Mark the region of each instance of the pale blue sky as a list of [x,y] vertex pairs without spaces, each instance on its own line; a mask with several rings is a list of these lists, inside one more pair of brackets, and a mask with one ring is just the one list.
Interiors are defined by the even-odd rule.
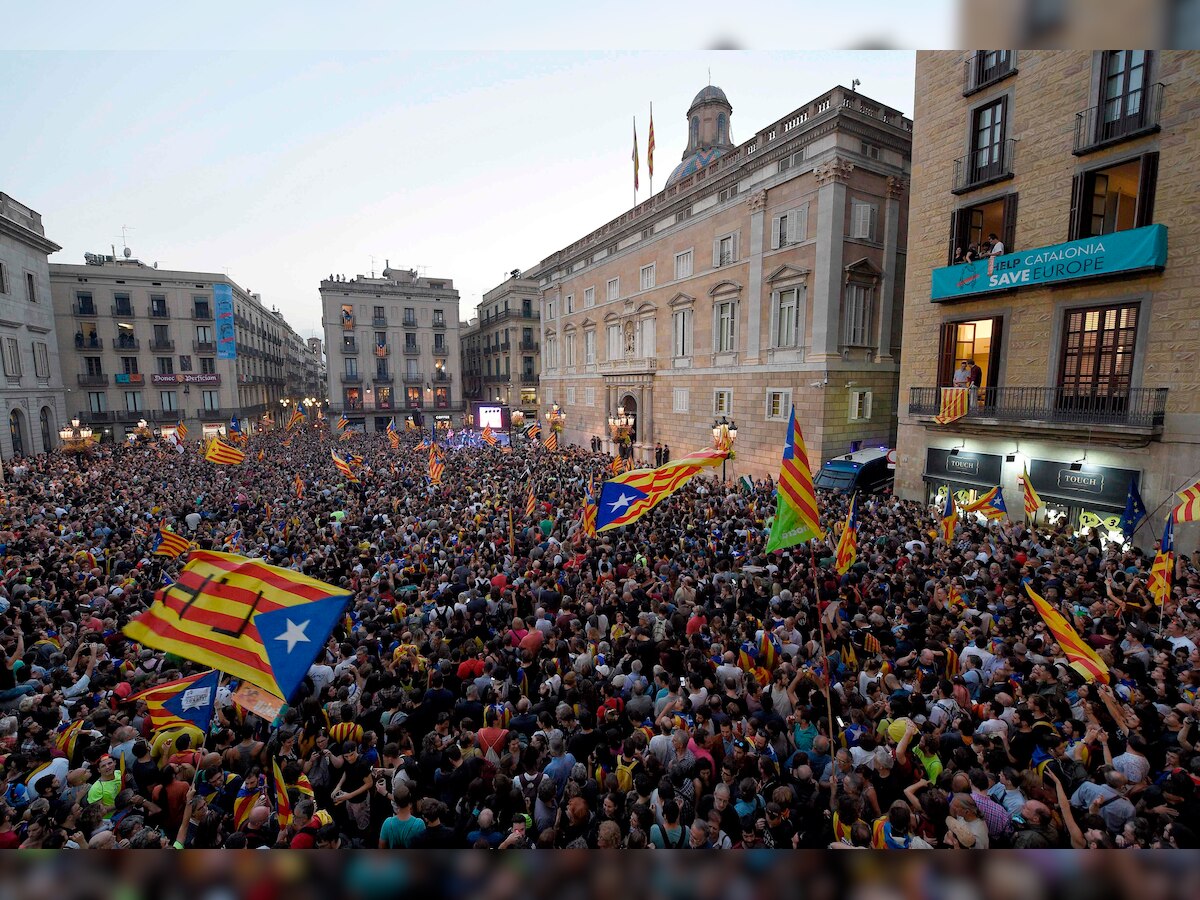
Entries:
[[[127,224],[133,253],[164,268],[223,271],[279,308],[305,336],[319,328],[318,280],[333,272],[350,276],[384,266],[426,266],[429,274],[453,278],[462,295],[461,318],[511,269],[527,267],[627,209],[632,202],[631,118],[637,115],[643,200],[649,193],[645,156],[649,103],[655,104],[657,190],[680,157],[686,137],[684,113],[712,67],[712,81],[726,91],[733,106],[732,132],[739,142],[830,87],[860,77],[862,93],[911,115],[914,100],[912,51],[429,52],[440,43],[433,34],[389,32],[377,40],[364,22],[360,50],[141,50],[147,41],[134,27],[105,31],[86,51],[74,29],[61,36],[59,51],[7,52],[0,58],[0,189],[43,213],[48,236],[64,247],[51,261],[81,262],[84,251],[107,252]],[[270,46],[270,38],[250,27],[232,29],[221,46]],[[48,37],[41,31],[6,46],[43,47]],[[331,45],[349,46],[348,33],[331,33]],[[204,30],[190,36],[194,44],[206,41]]]

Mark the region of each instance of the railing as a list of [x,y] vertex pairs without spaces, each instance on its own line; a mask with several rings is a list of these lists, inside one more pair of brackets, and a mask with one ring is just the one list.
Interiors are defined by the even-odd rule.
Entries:
[[200,321],[211,321],[213,317],[212,312],[210,308],[201,308],[197,307],[193,308],[192,319]]
[[422,383],[424,379],[421,372],[406,371],[403,375],[403,383]]
[[199,353],[215,353],[216,349],[216,345],[215,342],[195,340],[197,341],[193,341],[193,351]]
[[373,316],[372,323],[374,327],[387,327],[387,322],[386,317]]
[[124,338],[118,337],[114,342],[113,348],[117,350],[139,350],[141,346],[141,342],[139,338]]
[[94,317],[97,315],[95,303],[91,301],[84,303],[77,301],[72,304],[72,311],[73,315],[84,317]]
[[964,83],[963,96],[967,96],[993,84],[1016,72],[1016,51],[978,51],[970,56],[964,63]]
[[108,384],[110,377],[106,374],[100,374],[79,374],[77,377],[79,386],[104,386]]
[[[1104,114],[1105,104],[1094,106],[1076,114],[1073,150],[1073,155],[1080,155],[1139,136],[1159,131],[1162,101],[1163,83],[1157,83],[1149,86],[1143,94],[1138,108],[1134,113],[1106,120]],[[1128,96],[1122,100],[1128,104]]]
[[409,356],[419,356],[421,351],[419,345],[405,343],[403,351],[404,355]]
[[436,383],[443,383],[451,381],[450,374],[444,369],[435,369],[432,375],[432,381]]
[[381,373],[377,371],[373,377],[373,381],[377,383],[392,383],[394,379],[393,374],[386,372]]
[[344,373],[341,378],[342,382],[348,384],[357,384],[362,382],[363,378],[361,374],[348,374]]
[[509,318],[540,319],[540,312],[535,310],[527,312],[521,310],[509,309],[507,310],[502,310],[492,315],[487,315],[482,319],[482,323],[497,322]]
[[539,348],[539,342],[530,340],[531,341],[521,340],[519,343],[519,347],[520,351],[529,352],[538,352]]
[[405,316],[402,321],[403,327],[417,327],[417,319],[414,317]]
[[196,411],[196,417],[202,421],[209,421],[222,420],[224,416],[220,408],[212,409],[207,409],[201,408]]
[[175,341],[168,339],[152,339],[150,343],[150,349],[153,351],[174,351],[175,347]]
[[166,307],[157,307],[151,306],[149,310],[149,316],[152,318],[170,318],[170,310]]
[[432,328],[442,329],[446,328],[446,320],[443,318],[437,318],[435,317],[432,324]]
[[[1110,394],[1093,394],[1072,387],[989,387],[982,390],[965,417],[970,420],[987,420],[1001,422],[1040,422],[1053,425],[1118,426],[1148,429],[1162,429],[1169,388],[1138,388]],[[939,413],[940,389],[936,387],[911,387],[908,410],[911,415],[935,416]]]
[[130,317],[134,317],[134,313],[132,305],[114,304],[111,307],[112,316]]
[[180,420],[180,410],[152,410],[148,415],[149,419],[154,422],[175,424]]
[[521,385],[536,385],[539,380],[539,376],[535,373],[522,373],[520,379]]
[[952,193],[958,194],[998,181],[1008,178],[1013,176],[1012,162],[1015,140],[1010,138],[1002,142],[999,146],[993,145],[977,149],[955,161],[954,184]]
[[76,349],[93,350],[103,349],[104,344],[103,340],[96,335],[81,336],[77,334],[75,342]]
[[90,424],[92,423],[112,421],[112,412],[107,410],[101,411],[88,411],[82,414],[80,418],[86,423]]

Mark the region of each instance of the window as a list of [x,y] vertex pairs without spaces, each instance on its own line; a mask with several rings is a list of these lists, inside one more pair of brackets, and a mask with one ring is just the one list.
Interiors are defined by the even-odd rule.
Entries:
[[573,385],[566,388],[566,400],[567,404],[573,406],[576,402],[576,389]]
[[545,312],[546,310],[545,318],[552,321],[555,317],[555,302],[554,298],[547,298],[545,302]]
[[595,287],[589,287],[584,290],[583,299],[583,305],[585,309],[593,307],[595,302]]
[[408,387],[406,390],[406,403],[411,408],[415,408],[421,406],[421,389],[418,387]]
[[675,388],[673,391],[673,412],[680,413],[685,413],[689,412],[689,390],[686,388]]
[[972,361],[981,368],[982,375],[981,392],[996,385],[998,376],[1000,343],[1002,332],[1002,317],[944,323],[941,328],[938,368],[938,385],[951,386],[954,372],[963,360]]
[[1004,97],[977,109],[973,115],[967,180],[969,184],[978,184],[1006,174],[1006,163],[1004,150],[1007,98]]
[[607,360],[613,360],[621,358],[622,354],[621,329],[619,324],[614,323],[607,326]]
[[408,326],[415,326],[417,323],[415,311],[415,308],[404,308],[403,319],[403,325]]
[[722,301],[716,304],[714,318],[716,325],[714,332],[715,344],[714,348],[716,352],[732,352],[735,348],[736,301]]
[[125,404],[125,408],[127,412],[135,413],[143,411],[142,394],[140,391],[124,391]]
[[1004,248],[1004,254],[1015,252],[1015,231],[1018,195],[1014,192],[988,202],[958,209],[951,214],[951,225],[948,264],[952,265],[962,261],[966,252],[974,245],[977,257],[989,255],[985,245],[994,233]]
[[156,357],[156,361],[157,373],[161,375],[170,375],[174,374],[174,361],[173,357]]
[[196,326],[196,341],[202,344],[211,344],[213,341],[213,331],[211,326]]
[[139,371],[137,357],[121,357],[122,371],[126,374],[137,374]]
[[104,375],[102,362],[100,357],[85,357],[85,368],[86,374],[91,376]]
[[160,391],[160,405],[162,410],[166,412],[174,412],[178,410],[177,391]]
[[165,295],[157,294],[150,294],[151,308],[151,315],[155,317],[166,317],[168,314]]
[[569,335],[564,335],[563,341],[564,355],[564,362],[567,367],[574,367],[576,364],[575,354],[576,344],[574,334]]
[[844,347],[872,347],[872,322],[875,290],[874,286],[850,283],[845,290]]
[[439,309],[434,309],[433,314],[433,327],[438,328],[445,326],[445,319],[443,310]]
[[565,314],[570,314],[574,312],[574,294],[567,294],[565,297]]
[[179,358],[179,372],[192,372],[192,359],[191,355],[181,355]]
[[728,141],[727,134],[727,116],[723,113],[719,113],[717,119],[717,143],[725,143]]
[[738,185],[734,184],[718,192],[718,202],[721,203],[725,202],[735,197],[738,192]]
[[864,141],[860,143],[860,151],[862,155],[868,158],[878,160],[880,153],[880,148],[876,145]]
[[132,306],[130,294],[125,292],[114,293],[114,314],[119,315],[132,316]]
[[385,307],[381,306],[373,306],[373,322],[381,324],[386,321]]
[[374,334],[375,346],[378,348],[386,348],[387,342],[387,335],[386,331],[376,331]]
[[771,247],[775,249],[804,241],[807,237],[808,204],[804,205],[798,208],[772,218]]
[[596,336],[594,330],[589,330],[584,332],[585,356],[585,364],[589,366],[594,365],[596,361]]
[[620,282],[619,277],[617,278],[609,279],[606,284],[606,299],[609,301],[613,301],[618,299],[620,295]]
[[26,282],[27,300],[32,303],[37,303],[36,279],[34,273],[25,273]]
[[850,390],[849,395],[849,422],[858,422],[869,421],[871,417],[871,410],[872,392],[868,390]]
[[798,332],[797,328],[800,294],[800,289],[790,288],[776,293],[776,321],[774,333],[774,348],[792,348],[796,346]]
[[877,212],[878,208],[876,204],[854,199],[851,203],[851,238],[870,241],[876,241]]
[[655,284],[656,267],[654,263],[641,267],[640,272],[640,289],[644,291],[653,288]]
[[44,342],[34,342],[33,347],[34,352],[35,376],[39,379],[49,379],[50,375],[50,370],[48,358],[48,345]]
[[656,328],[655,319],[650,316],[641,320],[638,325],[638,355],[644,358],[653,358],[657,357],[656,338]]
[[721,416],[727,416],[732,414],[732,390],[728,389],[718,389],[714,391],[713,402],[713,407],[714,415]]
[[446,348],[445,337],[444,333],[439,332],[434,334],[434,349],[435,353],[444,353]]
[[1077,175],[1073,184],[1070,240],[1111,233],[1152,224],[1158,168],[1158,152],[1153,152],[1123,163],[1088,171]]
[[105,392],[88,392],[89,404],[89,410],[93,413],[103,413],[107,412],[107,397]]
[[3,347],[3,362],[5,375],[11,378],[19,378],[21,375],[21,369],[19,345],[17,339],[9,337],[5,339]]
[[778,171],[782,173],[791,169],[797,166],[803,161],[805,153],[804,149],[802,149],[780,160]]
[[791,390],[768,390],[766,397],[766,419],[771,420],[784,420],[789,417],[791,406]]
[[387,410],[392,409],[392,388],[389,386],[378,386],[375,391],[376,397],[376,409]]
[[675,270],[675,279],[680,279],[690,277],[693,271],[693,251],[690,249],[675,255],[674,272]]
[[449,407],[449,388],[444,386],[434,387],[434,407],[440,409],[445,409]]
[[1149,107],[1145,101],[1146,79],[1150,54],[1144,50],[1116,50],[1104,52],[1101,80],[1101,113],[1097,140],[1102,141],[1127,135],[1144,127],[1146,114]]
[[200,359],[201,368],[200,371],[203,374],[215,374],[215,359],[209,357],[205,357]]
[[359,374],[358,367],[358,361],[356,357],[347,357],[344,361],[344,373],[347,378],[357,378]]
[[556,337],[547,337],[545,348],[545,367],[550,370],[556,369],[558,365],[557,356],[558,343]]
[[713,268],[731,264],[737,261],[738,255],[738,237],[737,232],[720,237],[714,241],[713,258]]
[[0,294],[5,294],[9,293],[7,268],[5,264],[0,260]]
[[1059,382],[1065,398],[1127,397],[1131,385],[1139,312],[1139,305],[1096,307],[1073,310],[1066,312]]
[[976,52],[967,63],[967,82],[964,95],[970,94],[987,86],[1015,71],[1013,64],[1013,50],[988,50]]
[[679,309],[674,312],[672,318],[673,329],[672,334],[672,352],[674,357],[688,357],[692,355],[693,346],[692,335],[692,321],[693,311],[689,309]]
[[360,388],[345,388],[343,391],[344,409],[357,411],[363,408],[362,394]]
[[690,121],[689,132],[689,149],[694,149],[699,142],[699,116],[693,116]]
[[405,351],[414,351],[418,349],[416,334],[411,332],[405,332]]
[[595,406],[595,387],[585,387],[584,395],[585,399],[584,401],[586,406]]
[[193,296],[193,317],[198,319],[211,318],[211,309],[208,297],[198,296]]

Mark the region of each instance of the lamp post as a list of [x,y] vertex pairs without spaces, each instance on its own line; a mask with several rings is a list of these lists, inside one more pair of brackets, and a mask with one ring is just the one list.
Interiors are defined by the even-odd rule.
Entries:
[[548,425],[556,434],[561,434],[565,426],[566,416],[556,402],[547,413],[546,419]]
[[632,456],[631,442],[633,429],[635,424],[635,416],[632,412],[627,413],[623,406],[617,406],[616,416],[609,416],[608,421],[611,437],[618,445],[620,457],[624,459]]
[[89,426],[81,425],[80,419],[77,415],[71,421],[70,425],[63,428],[58,432],[64,452],[77,454],[86,453],[93,439],[93,431]]
[[721,417],[714,421],[712,428],[713,442],[713,447],[726,452],[726,456],[722,461],[722,483],[726,484],[726,463],[729,458],[736,458],[733,448],[733,444],[737,437],[737,428],[735,422],[727,417]]

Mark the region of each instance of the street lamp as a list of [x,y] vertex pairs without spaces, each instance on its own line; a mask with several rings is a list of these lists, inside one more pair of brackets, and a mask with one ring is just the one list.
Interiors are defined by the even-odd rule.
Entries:
[[561,433],[565,425],[566,415],[556,402],[547,413],[546,418],[547,422],[551,429],[557,433]]
[[631,444],[633,430],[635,423],[635,415],[631,412],[627,413],[623,406],[617,406],[616,416],[609,416],[608,421],[611,436],[619,446],[619,455],[623,458],[632,455]]
[[85,425],[81,425],[79,417],[72,417],[71,424],[58,431],[64,452],[80,454],[87,451],[93,439],[93,432],[91,428]]
[[712,427],[713,443],[714,448],[725,452],[726,456],[722,460],[722,483],[726,483],[726,463],[729,458],[736,458],[733,448],[733,444],[737,437],[737,427],[735,421],[723,416],[715,420]]

